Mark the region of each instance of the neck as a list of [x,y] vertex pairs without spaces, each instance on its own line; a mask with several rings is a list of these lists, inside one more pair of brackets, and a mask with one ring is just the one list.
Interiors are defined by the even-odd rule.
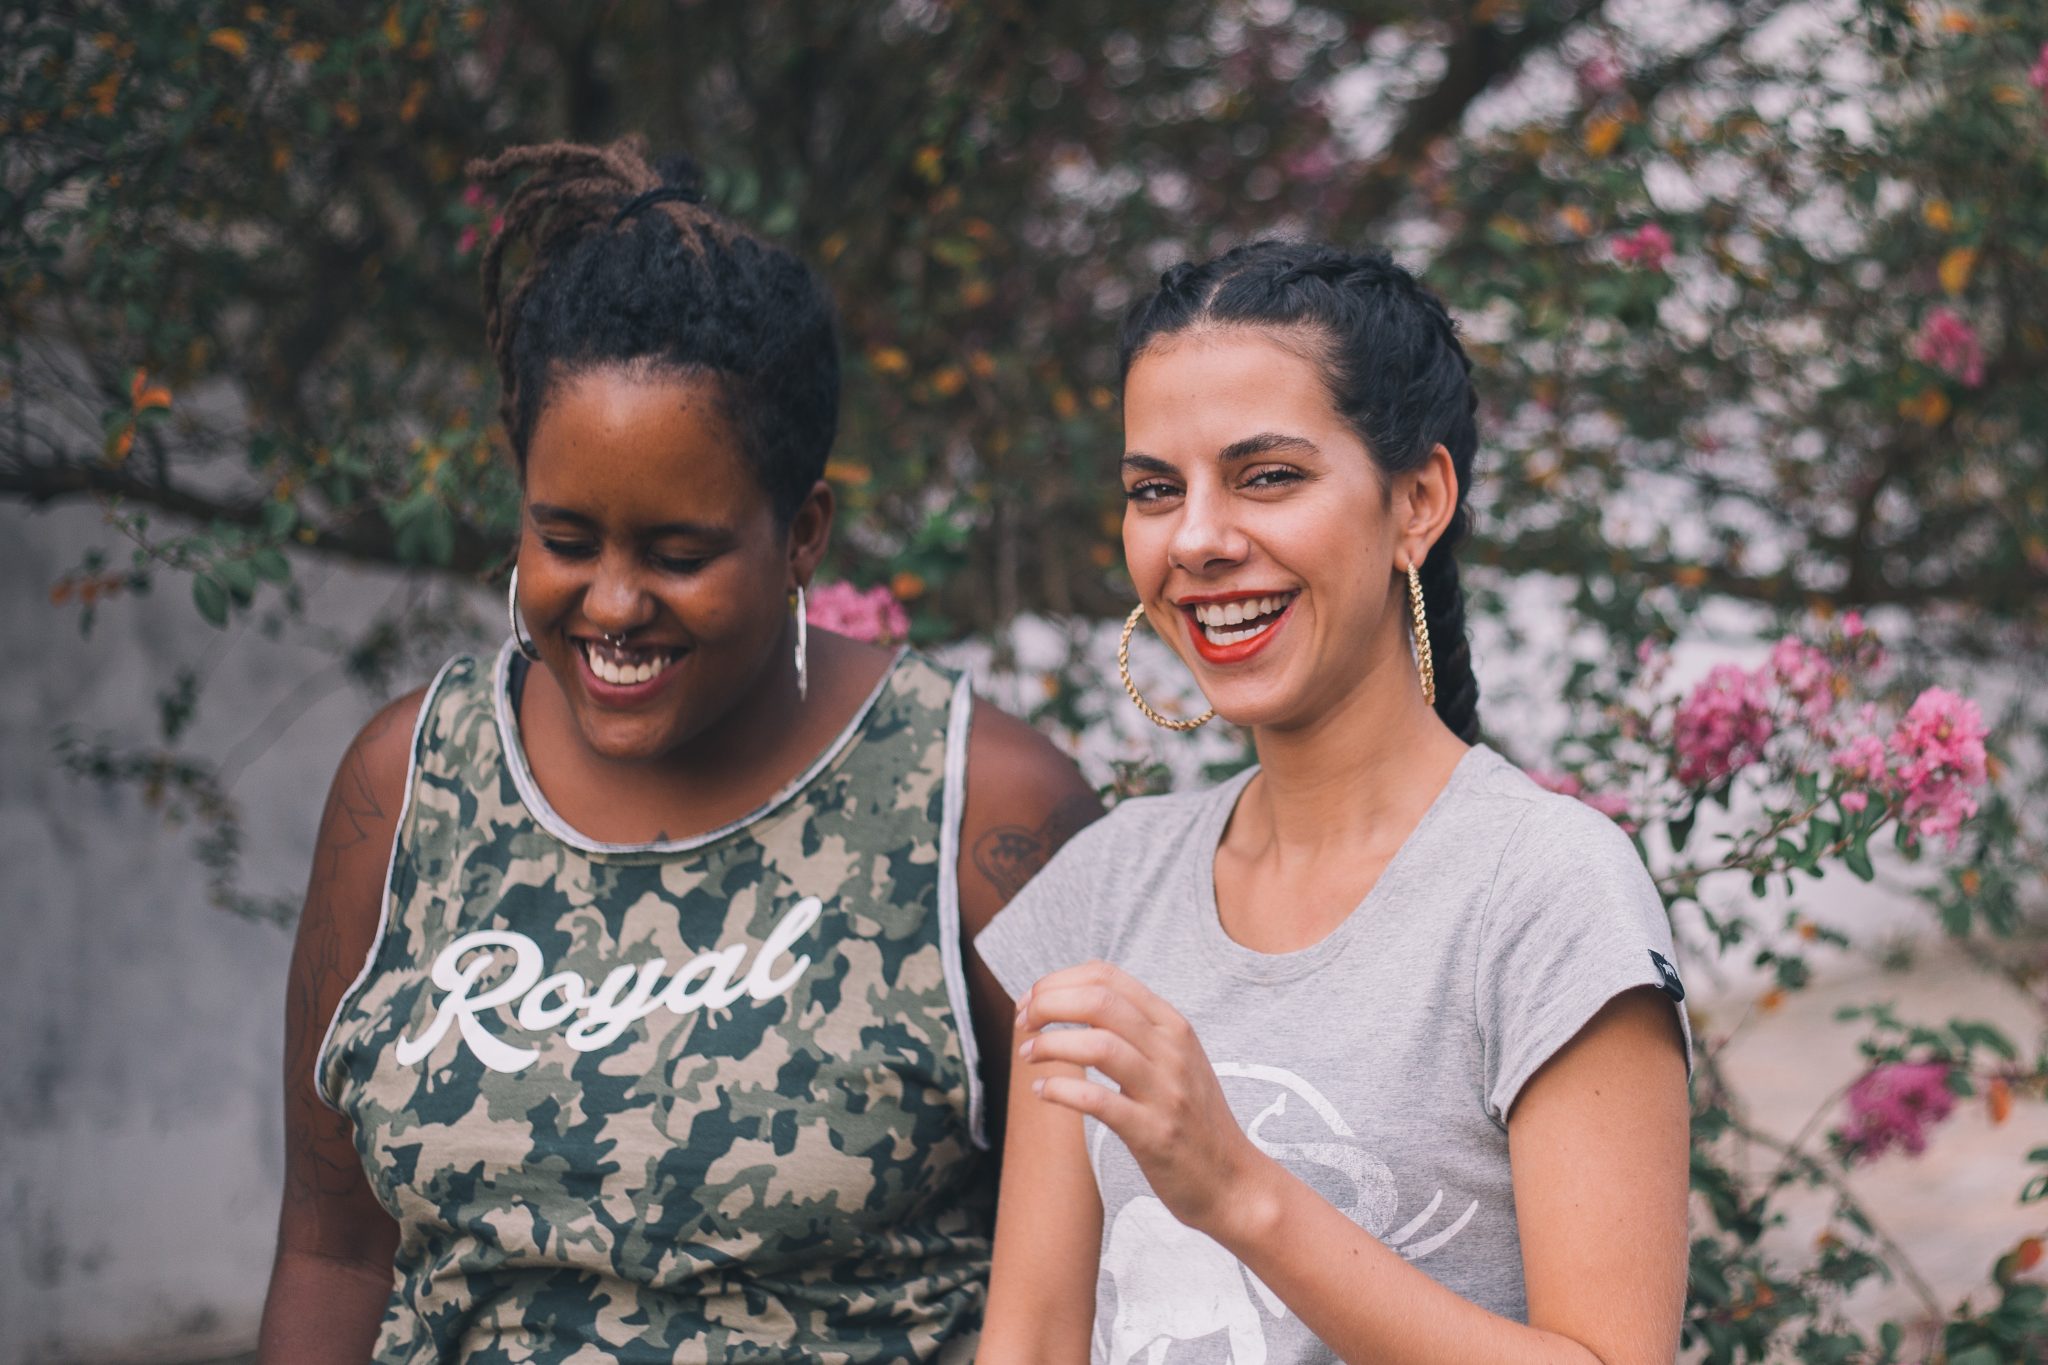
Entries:
[[1352,851],[1385,837],[1396,845],[1419,821],[1469,747],[1446,728],[1423,697],[1413,662],[1405,648],[1381,652],[1350,692],[1300,725],[1259,727],[1252,736],[1262,770],[1240,801],[1232,832],[1288,861],[1315,859],[1327,852]]

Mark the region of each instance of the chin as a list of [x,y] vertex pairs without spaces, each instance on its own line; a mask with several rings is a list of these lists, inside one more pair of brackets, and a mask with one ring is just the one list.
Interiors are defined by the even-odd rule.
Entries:
[[676,745],[675,727],[641,718],[624,719],[607,716],[585,716],[579,717],[578,726],[588,747],[602,758],[619,762],[637,762],[654,758]]

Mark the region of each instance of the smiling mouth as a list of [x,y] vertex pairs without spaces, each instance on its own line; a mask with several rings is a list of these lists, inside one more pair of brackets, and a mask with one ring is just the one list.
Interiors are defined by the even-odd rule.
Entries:
[[1199,603],[1183,608],[1192,620],[1199,635],[1206,643],[1219,648],[1243,644],[1264,634],[1277,624],[1298,594],[1290,592],[1227,602]]
[[612,687],[634,687],[649,683],[667,671],[681,657],[682,651],[670,648],[617,647],[603,642],[578,638],[576,643],[594,677]]

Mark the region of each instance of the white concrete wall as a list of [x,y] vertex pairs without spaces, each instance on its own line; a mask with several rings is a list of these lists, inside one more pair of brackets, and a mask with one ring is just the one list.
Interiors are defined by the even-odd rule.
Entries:
[[[248,763],[232,790],[244,813],[250,887],[296,894],[302,885],[326,785],[345,743],[376,700],[333,681],[323,654],[266,640],[251,624],[217,632],[197,619],[182,578],[170,577],[155,596],[104,604],[91,639],[79,637],[76,607],[52,607],[48,590],[85,545],[110,539],[95,508],[32,513],[0,505],[0,820],[0,1039],[0,1363],[196,1360],[252,1342],[272,1247],[282,1162],[278,1091],[288,931],[214,909],[186,830],[170,830],[133,787],[102,790],[60,771],[51,744],[62,724],[154,741],[157,692],[188,665],[208,676],[189,747],[217,757],[266,732],[273,706],[312,678],[317,701]],[[368,621],[398,580],[307,565],[312,618],[337,628]]]

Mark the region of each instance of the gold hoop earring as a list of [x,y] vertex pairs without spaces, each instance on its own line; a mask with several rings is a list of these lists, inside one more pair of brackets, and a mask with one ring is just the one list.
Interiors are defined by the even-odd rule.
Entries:
[[1436,691],[1433,657],[1419,572],[1412,560],[1406,570],[1412,619],[1411,631],[1415,657],[1426,704],[1434,708]]
[[1139,622],[1146,614],[1142,602],[1132,610],[1122,630],[1117,655],[1120,678],[1132,703],[1154,724],[1173,732],[1188,732],[1199,728],[1216,715],[1212,707],[1196,719],[1174,719],[1164,716],[1147,702],[1140,693],[1132,678],[1129,667],[1129,647],[1132,636]]
[[541,656],[537,647],[526,633],[520,618],[518,607],[518,567],[515,562],[508,583],[508,617],[513,639],[519,652],[531,662],[540,662]]

